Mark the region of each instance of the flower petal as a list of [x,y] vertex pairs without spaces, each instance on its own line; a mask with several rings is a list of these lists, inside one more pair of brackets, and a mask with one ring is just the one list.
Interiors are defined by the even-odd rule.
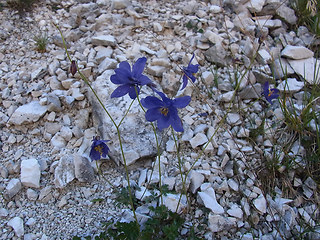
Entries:
[[142,74],[143,71],[147,60],[145,57],[142,57],[137,60],[133,66],[132,71],[134,77],[137,77]]
[[179,90],[183,90],[187,85],[188,81],[188,78],[184,73],[183,78],[183,85],[181,89]]
[[162,107],[164,106],[163,100],[162,102],[159,98],[153,96],[149,96],[141,100],[141,102],[142,106],[148,109]]
[[90,159],[95,160],[99,160],[101,158],[100,153],[93,148],[92,148],[89,155]]
[[131,76],[131,72],[123,71],[117,71],[115,70],[120,70],[118,69],[114,70],[116,71],[116,74],[112,75],[110,78],[111,82],[115,84],[126,84],[130,82],[129,79]]
[[119,64],[119,68],[117,69],[125,70],[131,72],[131,68],[129,63],[126,61],[124,61]]
[[139,96],[140,91],[140,88],[138,86],[130,85],[128,92],[131,99],[135,99],[137,96],[137,92]]
[[265,97],[267,97],[269,93],[269,82],[267,82],[269,81],[265,82],[263,89],[263,93]]
[[159,129],[160,130],[164,130],[162,129],[166,128],[170,126],[170,117],[169,119],[170,114],[169,114],[166,116],[165,116],[161,114],[162,115],[158,118],[157,125]]
[[157,120],[162,117],[162,115],[159,108],[152,108],[148,110],[147,111],[145,114],[146,120],[150,122],[152,122],[156,120]]
[[148,77],[144,75],[140,75],[138,79],[139,82],[141,86],[146,85],[152,83],[152,82]]
[[166,97],[167,96],[163,93],[159,91],[156,91],[159,96],[160,94],[160,98],[161,97],[164,104],[164,106],[168,106],[172,105],[172,100],[170,98]]
[[116,88],[112,94],[111,93],[111,98],[121,97],[128,93],[130,89],[130,86],[132,85],[127,84],[123,84],[125,85],[122,85]]
[[187,70],[191,73],[197,73],[198,72],[199,64],[193,65],[194,64],[190,64],[187,69],[189,69]]
[[187,106],[190,102],[191,101],[191,97],[189,96],[185,96],[177,98],[173,100],[172,99],[173,103],[172,105],[177,108],[183,108]]
[[176,109],[174,111],[171,107],[170,110],[170,123],[175,131],[178,132],[182,132],[184,131],[182,122],[179,116],[178,117],[178,113]]

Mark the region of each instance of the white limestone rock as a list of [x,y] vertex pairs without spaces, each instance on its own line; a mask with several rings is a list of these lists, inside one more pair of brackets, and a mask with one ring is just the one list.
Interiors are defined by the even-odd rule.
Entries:
[[233,98],[235,91],[229,91],[229,92],[222,94],[218,97],[218,101],[226,102],[230,102]]
[[[149,123],[145,121],[144,113],[136,100],[132,105],[131,109],[122,122],[120,128],[123,148],[126,159],[127,165],[133,164],[137,159],[157,155],[157,150],[155,138],[152,128]],[[114,70],[107,70],[93,82],[92,87],[93,87],[106,108],[115,121],[115,122],[119,123],[132,102],[132,100],[127,95],[123,97],[110,99],[110,94],[119,86],[111,83],[105,84],[106,80],[110,78],[110,76],[114,74]],[[89,90],[89,100],[93,106],[93,117],[101,127],[100,130],[102,139],[112,140],[112,144],[109,144],[111,157],[117,164],[121,161],[123,161],[121,154],[119,141],[114,126],[106,114],[93,94]],[[143,92],[141,92],[140,97],[142,98],[146,97],[146,94],[151,94],[152,90],[148,88],[144,88]],[[162,133],[160,132],[158,136],[162,140]],[[165,144],[166,140],[161,142]]]
[[34,201],[38,199],[39,194],[34,190],[30,188],[28,190],[27,188],[26,195],[27,193],[27,198],[32,201]]
[[40,176],[41,174],[40,165],[37,159],[31,158],[33,159],[22,160],[21,165],[21,183],[25,186],[29,187],[38,188],[40,187]]
[[3,218],[8,216],[9,215],[9,211],[8,210],[4,208],[0,208],[0,217]]
[[264,5],[266,0],[250,0],[246,5],[250,12],[252,13],[256,13],[261,11]]
[[287,78],[287,79],[281,82],[277,87],[280,91],[288,92],[290,93],[299,92],[304,86],[304,82],[298,81],[294,78]]
[[75,177],[81,182],[92,182],[95,178],[93,167],[91,165],[90,161],[85,157],[75,154],[74,157],[74,161]]
[[57,188],[63,188],[70,182],[75,178],[74,159],[72,155],[65,155],[60,158],[60,159],[57,167],[55,168],[54,173],[54,183]]
[[200,173],[194,170],[192,170],[189,175],[191,183],[190,188],[191,192],[194,194],[197,190],[203,183],[205,178],[204,178],[203,174]]
[[[180,197],[180,194],[172,194],[170,193],[165,196],[163,196],[163,204],[170,210],[174,212],[181,213],[187,206],[187,199],[185,195],[182,195],[181,200]],[[179,202],[179,206],[177,210],[177,208]],[[180,199],[180,201],[178,200]]]
[[113,0],[111,5],[112,9],[120,10],[121,9],[126,9],[129,5],[130,7],[130,2],[127,0]]
[[[216,214],[220,214],[224,213],[224,210],[222,206],[217,202],[214,189],[211,187],[208,188],[203,191],[199,192],[198,193],[198,194],[203,203],[205,207],[209,208],[212,212]],[[202,188],[203,184],[201,187]]]
[[203,133],[198,133],[189,141],[193,149],[197,147],[198,146],[205,144],[208,140],[207,136]]
[[239,189],[239,185],[235,180],[231,179],[230,179],[227,181],[228,185],[232,190],[237,192]]
[[14,178],[10,180],[5,189],[4,193],[4,197],[8,200],[15,196],[21,189],[21,183],[19,179],[16,179]]
[[108,46],[115,47],[117,43],[117,42],[114,36],[110,35],[100,35],[92,37],[92,41],[91,39],[93,45],[104,46]]
[[267,207],[267,203],[265,197],[264,198],[263,194],[260,194],[257,198],[253,200],[253,204],[258,211],[263,214],[266,213]]
[[301,46],[296,46],[288,45],[282,50],[281,55],[283,57],[289,58],[292,59],[299,60],[308,58],[312,58],[314,55],[314,53],[312,51],[305,47]]
[[236,218],[230,217],[224,217],[220,215],[209,213],[208,220],[208,225],[211,231],[215,233],[217,232],[226,231],[227,231],[233,227],[235,227],[238,220]]
[[282,19],[288,23],[293,25],[294,24],[297,22],[297,18],[295,14],[294,10],[286,6],[286,4],[281,4],[276,10],[276,14],[282,18]]
[[318,73],[317,75],[318,70],[320,67],[320,61],[314,58],[307,58],[309,59],[293,60],[288,60],[289,63],[292,69],[299,75],[305,79],[308,83],[313,85],[318,84],[319,84],[320,80],[320,77]]
[[242,219],[243,217],[243,212],[241,208],[236,204],[233,204],[229,210],[227,210],[227,212],[230,216],[235,217],[239,219]]
[[237,113],[228,113],[227,118],[226,117],[227,122],[231,125],[239,125],[241,122],[241,118],[239,114]]
[[17,237],[22,237],[24,234],[24,225],[23,220],[19,217],[15,217],[11,219],[8,223],[9,226],[12,227]]
[[17,125],[19,125],[31,123],[38,121],[40,117],[42,117],[47,111],[48,110],[48,106],[44,106],[40,105],[39,101],[33,101],[29,103],[24,105],[23,105],[16,109],[9,120],[9,123]]

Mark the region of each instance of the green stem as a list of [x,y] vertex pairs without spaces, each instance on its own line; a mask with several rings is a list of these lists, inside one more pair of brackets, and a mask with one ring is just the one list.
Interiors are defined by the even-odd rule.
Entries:
[[[113,124],[116,128],[119,141],[119,143],[124,164],[125,168],[126,176],[126,181],[127,179],[129,193],[130,203],[137,226],[140,233],[140,226],[138,222],[135,210],[133,201],[132,192],[130,184],[129,174],[127,166],[126,160],[123,149],[119,127],[122,121],[121,119],[119,126],[117,125],[112,117],[100,99],[95,91],[92,87],[88,80],[80,71],[78,65],[77,67],[77,71],[83,80],[89,87],[95,96],[102,107],[109,117]],[[57,29],[59,30],[67,56],[70,62],[72,62],[70,55],[69,55],[66,43],[62,33],[59,27],[55,24],[54,24]],[[131,103],[130,108],[132,104],[133,103]]]
[[[159,188],[160,194],[161,204],[163,204],[163,200],[162,185],[161,179],[162,179],[161,171],[161,167],[160,156],[161,156],[160,147],[157,135],[156,129],[153,123],[151,122],[150,121],[151,126],[152,126],[156,141],[157,151],[158,164],[159,170]],[[135,88],[137,96],[138,101],[141,108],[144,112],[145,114],[146,110],[143,107],[140,100],[138,93],[136,88]],[[153,167],[150,178],[151,179],[154,169],[154,167]],[[147,189],[146,187],[144,194],[143,192],[143,197]],[[149,185],[148,183],[148,185],[147,188]]]

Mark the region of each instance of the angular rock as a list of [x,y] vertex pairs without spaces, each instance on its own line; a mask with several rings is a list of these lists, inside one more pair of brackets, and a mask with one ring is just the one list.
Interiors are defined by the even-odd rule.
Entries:
[[7,185],[5,189],[4,194],[5,199],[9,200],[13,197],[20,191],[22,186],[21,187],[21,183],[19,179],[14,179],[16,178],[12,179],[11,179]]
[[230,216],[235,217],[239,219],[242,219],[243,217],[243,213],[242,209],[238,206],[239,205],[233,204],[229,210],[227,210],[227,212]]
[[252,14],[253,13],[257,13],[261,11],[264,5],[266,0],[250,0],[246,5],[246,6]]
[[198,133],[189,141],[192,147],[192,148],[196,148],[198,146],[205,144],[208,140],[207,136],[203,133]]
[[110,35],[100,35],[92,37],[92,41],[91,39],[93,45],[104,46],[108,46],[115,47],[117,43],[117,42],[114,36]]
[[37,200],[38,196],[39,196],[37,192],[32,189],[28,188],[30,189],[27,189],[26,195],[27,193],[27,198],[32,201],[33,201]]
[[294,10],[288,7],[284,4],[281,4],[276,10],[276,14],[282,18],[283,20],[292,25],[297,23],[297,18],[295,14]]
[[229,124],[232,125],[239,125],[241,122],[241,118],[239,114],[237,113],[230,113],[228,114],[226,119]]
[[55,169],[54,174],[54,183],[57,188],[63,188],[70,182],[75,178],[74,167],[74,159],[72,155],[65,155],[60,158],[58,165]]
[[258,211],[263,214],[266,213],[267,207],[267,203],[265,197],[264,198],[263,194],[260,194],[254,201],[253,199],[253,204]]
[[9,120],[9,123],[17,125],[19,125],[31,123],[38,121],[40,117],[41,117],[47,112],[48,108],[49,107],[40,105],[39,101],[33,101],[29,103],[24,105],[23,105],[16,109]]
[[205,177],[200,173],[194,170],[193,169],[190,173],[189,177],[190,177],[191,182],[190,189],[193,194],[196,192],[199,187],[203,184]]
[[[122,122],[120,128],[122,143],[127,165],[133,164],[137,160],[144,157],[155,156],[157,152],[155,137],[152,128],[145,119],[144,113],[136,100],[132,105],[130,110]],[[119,123],[122,118],[129,107],[132,101],[128,96],[110,99],[109,97],[114,90],[119,86],[109,82],[106,85],[106,78],[108,82],[111,76],[115,72],[112,70],[106,70],[101,76],[97,78],[93,84],[92,84],[102,102],[116,123]],[[100,126],[100,133],[103,139],[111,140],[108,144],[110,150],[109,155],[116,163],[123,162],[120,149],[120,146],[116,130],[110,119],[97,100],[90,91],[89,99],[93,107],[93,114]],[[143,91],[151,95],[151,90],[144,86]],[[146,96],[142,92],[139,97],[141,99]],[[162,137],[160,132],[158,132],[158,139]]]
[[310,84],[314,85],[315,84],[319,84],[320,80],[320,75],[318,74],[317,74],[320,68],[320,61],[314,58],[307,58],[309,59],[293,60],[288,60],[289,63],[292,69],[299,75],[303,78]]
[[223,231],[227,231],[233,227],[235,227],[238,220],[236,218],[230,217],[223,217],[223,216],[210,213],[209,212],[208,221],[208,225],[211,231],[215,233],[218,232]]
[[24,234],[24,228],[23,224],[24,224],[22,219],[19,217],[15,217],[11,219],[8,223],[9,226],[13,228],[15,233],[17,237],[22,237]]
[[88,159],[77,154],[75,154],[74,157],[75,176],[80,182],[91,182],[95,179],[94,170],[89,160]]
[[127,0],[113,0],[111,5],[112,9],[120,10],[121,9],[126,9],[130,4],[131,3]]
[[[180,197],[180,194],[172,194],[170,193],[165,196],[163,196],[163,204],[170,210],[174,212],[181,213],[187,206],[187,199],[185,195],[182,195],[181,200]],[[179,208],[178,205],[178,203],[179,204]],[[180,199],[180,201],[178,200]],[[178,210],[177,208],[178,207]]]
[[41,174],[40,165],[37,160],[38,159],[26,159],[28,160],[23,160],[21,163],[21,182],[24,186],[38,188],[40,187],[40,176]]
[[198,194],[202,201],[205,207],[209,208],[212,212],[216,214],[220,214],[224,213],[224,210],[222,206],[217,202],[214,189],[211,187],[210,187],[205,190],[206,191],[198,192]]
[[261,97],[262,88],[260,83],[255,83],[257,84],[251,85],[246,86],[243,90],[240,91],[239,96],[243,99],[256,99]]
[[227,53],[226,51],[221,44],[216,44],[210,48],[204,53],[206,60],[212,63],[217,64],[217,66],[223,67],[227,66],[229,61],[227,59]]
[[287,79],[281,82],[277,87],[280,91],[289,92],[289,93],[298,92],[304,87],[304,82],[297,81],[295,78],[287,78]]
[[309,58],[311,58],[315,55],[314,54],[312,51],[305,47],[301,46],[297,46],[287,45],[281,52],[281,56],[284,57],[297,60]]
[[284,77],[294,73],[294,71],[289,64],[287,60],[288,59],[282,58],[278,59],[276,59],[272,64],[272,69],[274,76],[276,79],[280,79],[284,78]]

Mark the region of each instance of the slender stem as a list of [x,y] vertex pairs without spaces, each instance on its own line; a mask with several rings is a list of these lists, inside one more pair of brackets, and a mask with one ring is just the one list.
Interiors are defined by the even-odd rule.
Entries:
[[[135,210],[133,201],[132,192],[130,184],[129,174],[123,148],[119,127],[122,121],[122,119],[118,127],[117,125],[112,117],[104,105],[95,91],[92,87],[87,78],[82,74],[77,65],[77,72],[78,72],[80,76],[89,87],[95,96],[102,107],[109,117],[113,124],[116,128],[119,141],[119,143],[124,164],[125,167],[126,177],[128,185],[130,203],[137,226],[140,233],[140,226],[138,222]],[[59,27],[55,24],[54,24],[57,29],[59,30],[67,56],[71,63],[71,60],[72,62],[70,55],[69,55],[66,43],[62,33]],[[130,106],[131,107],[132,103]]]
[[120,126],[127,115],[133,104],[135,100],[136,99],[132,100],[132,103],[131,101],[130,105],[125,114],[122,118],[117,126],[120,127]]
[[[159,188],[160,194],[161,204],[163,204],[163,200],[162,185],[161,179],[162,179],[161,171],[161,167],[160,156],[161,156],[160,147],[157,135],[156,129],[153,123],[151,121],[150,123],[152,126],[155,137],[157,149],[158,166],[159,168]],[[143,107],[140,100],[138,93],[136,88],[135,88],[137,96],[138,101],[141,108],[145,113],[146,111]],[[153,167],[150,178],[151,179],[154,169],[154,167]],[[146,188],[143,194],[144,195],[147,189],[148,188]]]

